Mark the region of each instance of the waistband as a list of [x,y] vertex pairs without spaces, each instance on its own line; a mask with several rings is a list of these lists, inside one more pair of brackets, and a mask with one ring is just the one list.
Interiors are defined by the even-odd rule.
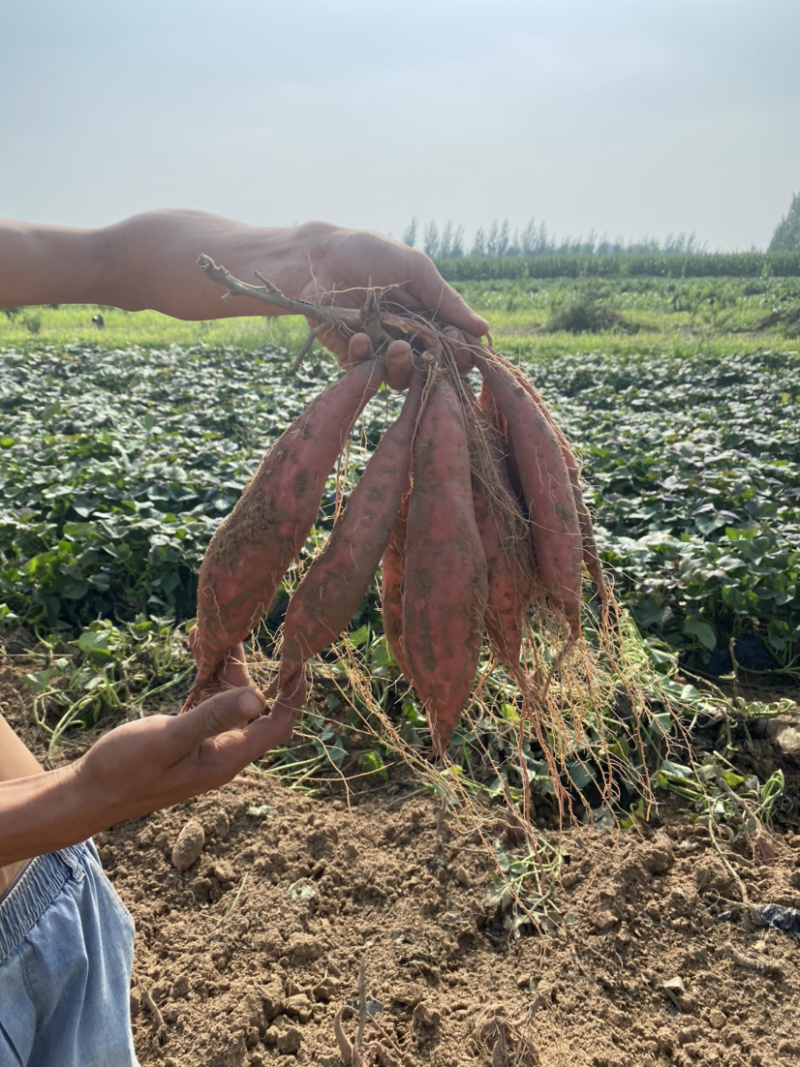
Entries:
[[84,862],[88,855],[96,854],[92,842],[86,842],[32,859],[0,900],[0,965],[14,951],[51,905],[69,880],[82,881],[86,873]]

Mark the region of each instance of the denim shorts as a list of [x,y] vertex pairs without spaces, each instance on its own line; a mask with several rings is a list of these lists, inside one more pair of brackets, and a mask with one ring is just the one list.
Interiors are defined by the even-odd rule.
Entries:
[[33,859],[0,900],[0,1067],[137,1067],[130,1021],[130,986],[134,933],[133,921],[104,873],[92,841]]

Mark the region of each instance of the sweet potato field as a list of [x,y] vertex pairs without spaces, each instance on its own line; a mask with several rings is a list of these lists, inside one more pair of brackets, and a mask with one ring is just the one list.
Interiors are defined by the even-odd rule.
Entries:
[[[332,359],[318,352],[294,375],[286,350],[188,347],[27,346],[3,351],[0,366],[2,529],[0,536],[0,604],[5,624],[72,639],[101,620],[120,626],[168,617],[181,626],[195,615],[196,571],[212,532],[231,509],[268,446],[335,375]],[[646,637],[680,654],[682,664],[711,677],[727,676],[735,666],[773,681],[797,675],[800,610],[797,589],[800,541],[800,436],[800,360],[792,349],[720,354],[699,343],[661,354],[589,351],[584,333],[560,354],[519,360],[550,405],[582,459],[586,500],[592,512],[603,559],[612,571],[616,591]],[[382,389],[356,425],[346,459],[328,482],[319,518],[300,557],[307,560],[330,528],[337,501],[353,487],[371,450],[400,409],[399,395]],[[351,629],[381,627],[371,592],[352,619]]]
[[[196,613],[198,570],[211,536],[234,505],[268,447],[337,374],[330,356],[317,350],[293,373],[289,351],[272,347],[151,347],[36,343],[3,351],[0,382],[3,523],[0,535],[0,613],[5,632],[22,631],[52,650],[28,679],[43,709],[55,705],[57,724],[92,723],[106,711],[146,706],[152,692],[181,704],[190,690],[184,637]],[[561,333],[561,353],[517,360],[542,393],[583,463],[584,498],[593,516],[600,553],[624,616],[623,643],[647,664],[643,675],[632,666],[631,685],[642,683],[656,715],[667,696],[679,702],[716,699],[742,684],[792,690],[800,672],[800,447],[796,430],[800,405],[800,359],[789,347],[730,354],[699,342],[657,354],[592,350],[592,336]],[[356,484],[374,447],[399,413],[402,396],[383,387],[364,410],[323,493],[322,507],[306,543],[280,583],[250,649],[269,664],[277,655],[289,595],[331,531],[336,513]],[[395,661],[384,633],[377,585],[373,582],[351,616],[348,642],[323,651],[317,662],[323,671],[341,671],[345,646],[358,660],[380,704],[408,736],[427,735],[415,694],[403,696]],[[501,685],[483,695],[513,718],[515,700]],[[567,760],[566,777],[579,786],[592,778],[578,759]],[[529,752],[529,772],[547,791],[543,756]],[[587,621],[599,618],[599,604],[586,582]],[[387,753],[378,746],[365,766],[381,769]]]

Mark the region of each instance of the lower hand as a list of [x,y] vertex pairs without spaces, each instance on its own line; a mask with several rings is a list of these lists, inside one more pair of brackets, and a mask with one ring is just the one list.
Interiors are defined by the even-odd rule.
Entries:
[[265,701],[260,692],[252,688],[233,688],[210,697],[180,717],[156,715],[121,725],[103,736],[85,755],[69,768],[74,784],[89,805],[95,805],[108,825],[167,807],[228,782],[252,761],[289,739],[302,698],[296,685],[276,703],[270,716],[261,716]]

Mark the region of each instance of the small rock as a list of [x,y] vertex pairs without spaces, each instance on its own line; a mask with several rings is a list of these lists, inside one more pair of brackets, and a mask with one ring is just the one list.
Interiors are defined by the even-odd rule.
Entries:
[[273,1025],[267,1029],[262,1039],[263,1043],[266,1047],[276,1047],[281,1034],[277,1027]]
[[430,1029],[437,1028],[441,1020],[441,1014],[439,1010],[433,1007],[428,1002],[424,1001],[416,1006],[413,1013],[414,1024]]
[[236,874],[232,864],[225,860],[219,860],[214,864],[213,871],[214,875],[221,883],[228,882],[232,882],[236,881]]
[[225,811],[219,809],[215,814],[212,822],[208,829],[214,833],[218,840],[223,840],[228,836],[230,829],[230,821]]
[[288,1015],[299,1020],[301,1022],[306,1022],[310,1020],[313,1014],[313,1005],[309,998],[304,994],[299,994],[286,998],[283,1005],[283,1011]]
[[715,1008],[710,1011],[708,1016],[708,1020],[711,1027],[717,1030],[723,1029],[727,1021],[726,1017],[720,1009]]
[[277,1041],[277,1049],[279,1053],[290,1055],[295,1055],[299,1050],[301,1045],[302,1037],[300,1030],[295,1027],[292,1027],[279,1037]]
[[339,991],[339,983],[334,979],[330,977],[326,977],[315,986],[313,990],[313,994],[315,999],[324,1003],[329,1002],[335,998]]
[[469,888],[470,884],[471,884],[469,876],[463,866],[458,866],[454,872],[454,876],[457,883],[464,888]]
[[663,989],[668,993],[677,996],[682,996],[685,992],[685,986],[679,975],[663,982]]
[[664,844],[656,846],[648,850],[643,857],[643,861],[646,868],[651,874],[664,874],[672,867],[674,860],[671,846],[668,842]]
[[282,983],[276,978],[267,985],[262,986],[259,991],[261,997],[263,1009],[266,1019],[270,1021],[274,1019],[282,1010],[284,995],[284,991]]
[[593,925],[596,930],[601,933],[607,933],[612,927],[616,925],[618,921],[617,917],[609,909],[598,913],[593,920]]
[[662,988],[678,1009],[682,1012],[689,1014],[695,1010],[696,1006],[696,999],[692,995],[687,993],[683,981],[678,975],[662,983]]
[[286,954],[293,963],[312,961],[320,957],[324,951],[324,945],[317,939],[311,935],[303,933],[296,933],[291,936],[285,949]]
[[205,835],[202,825],[198,819],[190,818],[183,827],[173,847],[171,857],[173,866],[180,871],[186,870],[196,862],[202,852],[205,842]]
[[184,975],[180,975],[173,983],[171,989],[171,997],[174,999],[182,999],[186,997],[190,988],[190,984],[188,976]]
[[242,1003],[242,1012],[247,1021],[249,1029],[248,1033],[254,1029],[260,1034],[265,1032],[267,1027],[266,1017],[259,997],[250,991],[245,997]]
[[670,1055],[674,1048],[674,1040],[671,1031],[666,1027],[661,1027],[656,1034],[656,1041],[659,1051],[663,1052]]
[[774,740],[776,744],[784,753],[794,755],[800,754],[800,730],[796,727],[792,725],[780,725],[775,733]]

